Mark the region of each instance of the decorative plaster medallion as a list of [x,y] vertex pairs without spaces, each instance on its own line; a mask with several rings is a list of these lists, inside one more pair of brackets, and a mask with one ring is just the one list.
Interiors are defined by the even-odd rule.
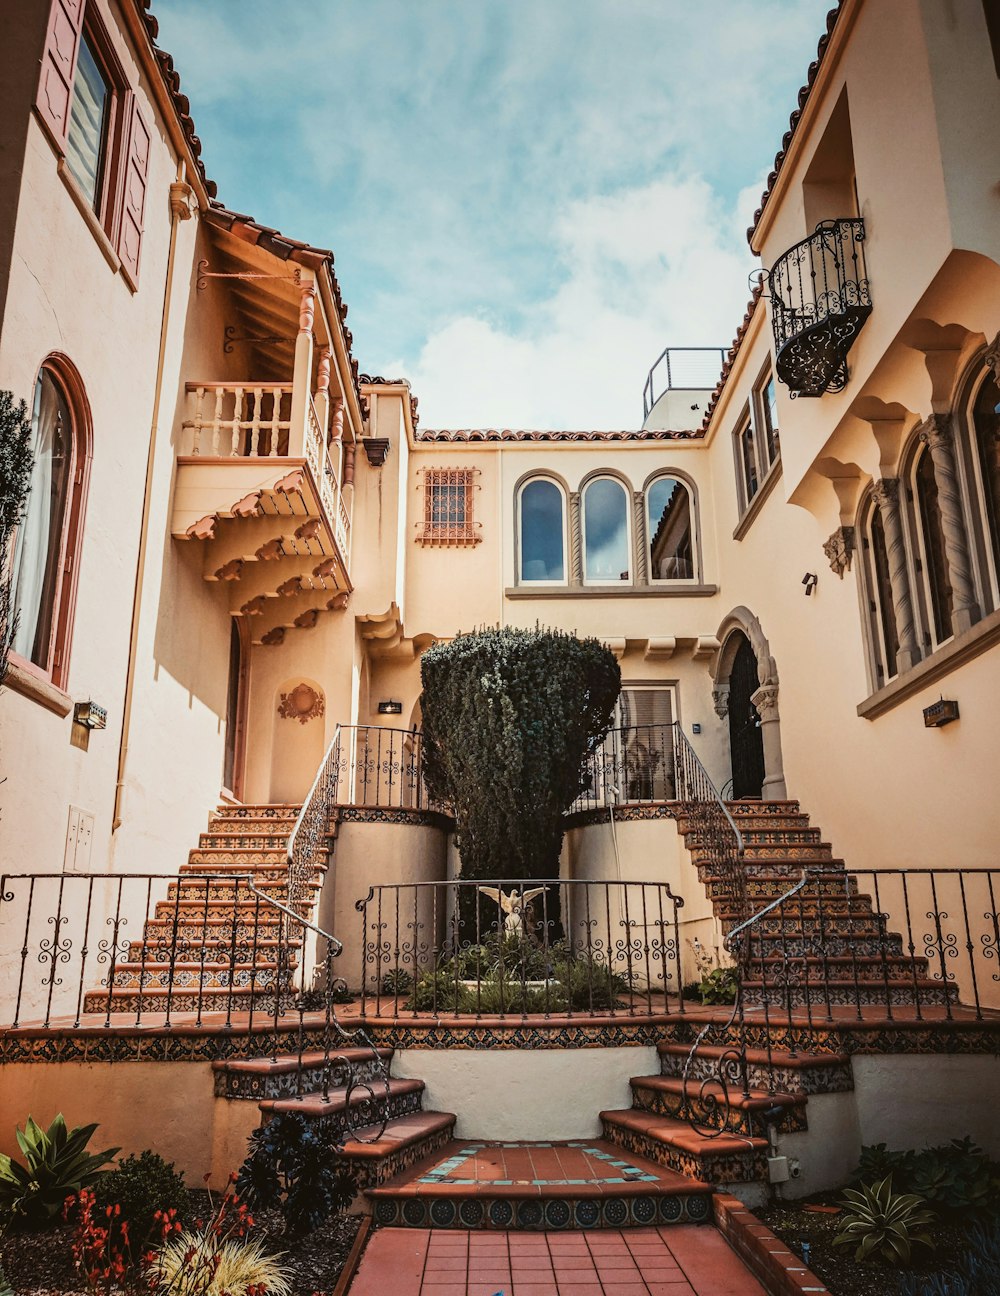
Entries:
[[325,710],[325,700],[312,687],[305,683],[301,683],[289,693],[282,693],[278,713],[284,718],[299,721],[302,725],[314,718],[323,717]]

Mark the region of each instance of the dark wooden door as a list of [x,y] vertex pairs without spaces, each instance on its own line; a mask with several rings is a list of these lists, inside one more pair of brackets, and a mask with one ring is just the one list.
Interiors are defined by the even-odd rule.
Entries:
[[760,717],[750,697],[759,687],[756,658],[748,639],[740,634],[740,642],[733,664],[730,679],[729,718],[733,789],[731,794],[736,798],[761,798],[764,775],[764,759]]

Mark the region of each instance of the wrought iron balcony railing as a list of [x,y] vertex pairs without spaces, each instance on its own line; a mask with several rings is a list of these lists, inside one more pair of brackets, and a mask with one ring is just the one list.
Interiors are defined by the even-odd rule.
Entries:
[[848,380],[847,354],[871,312],[872,303],[864,256],[865,227],[860,217],[819,222],[814,232],[784,253],[764,276],[770,297],[776,353],[775,366],[779,379],[789,387],[793,396],[817,397],[844,389]]

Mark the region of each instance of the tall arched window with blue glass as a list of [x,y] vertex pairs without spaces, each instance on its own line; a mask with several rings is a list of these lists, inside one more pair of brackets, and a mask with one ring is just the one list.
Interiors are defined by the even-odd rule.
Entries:
[[587,584],[608,584],[631,581],[631,550],[628,499],[625,489],[620,481],[609,477],[600,477],[588,482],[583,494],[584,579]]
[[525,483],[519,494],[519,583],[559,584],[566,582],[566,509],[564,492],[556,482],[545,478],[534,478]]
[[649,541],[649,573],[652,582],[695,578],[691,498],[688,488],[680,481],[670,476],[662,476],[651,482],[646,493],[647,517],[646,522]]

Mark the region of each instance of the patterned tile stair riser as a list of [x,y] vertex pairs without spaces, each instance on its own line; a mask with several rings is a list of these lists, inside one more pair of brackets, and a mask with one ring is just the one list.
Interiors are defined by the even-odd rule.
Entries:
[[747,1106],[743,1105],[741,1092],[737,1089],[730,1093],[731,1110],[727,1114],[722,1090],[713,1080],[691,1077],[686,1092],[680,1077],[653,1077],[635,1077],[631,1082],[634,1109],[665,1116],[682,1122],[687,1120],[690,1111],[700,1127],[716,1129],[728,1128],[731,1132],[751,1136],[765,1135],[766,1129],[759,1117],[760,1109],[779,1103],[785,1112],[776,1127],[781,1132],[795,1132],[807,1129],[805,1096],[769,1095],[759,1089]]
[[638,1157],[624,1159],[616,1147],[598,1140],[553,1143],[537,1142],[516,1143],[450,1142],[443,1157],[435,1155],[368,1194],[376,1222],[404,1227],[557,1231],[707,1222],[711,1215],[710,1186],[689,1180]]
[[[632,1154],[654,1162],[689,1178],[710,1184],[728,1184],[762,1182],[767,1180],[767,1155],[765,1139],[753,1139],[754,1146],[746,1146],[746,1136],[715,1140],[702,1139],[702,1149],[696,1152],[665,1140],[655,1132],[648,1132],[640,1125],[651,1123],[654,1131],[667,1122],[667,1118],[652,1117],[633,1111],[601,1114],[604,1139],[616,1144]],[[690,1140],[691,1131],[686,1122],[676,1122],[678,1139]],[[636,1122],[640,1127],[634,1128],[631,1122],[637,1118],[643,1118]],[[733,1144],[744,1144],[734,1151]]]
[[[747,1067],[748,1082],[752,1089],[766,1091],[772,1088],[779,1093],[796,1096],[853,1091],[853,1074],[849,1059],[841,1055],[814,1056],[800,1055],[792,1059],[784,1051],[748,1050]],[[703,1044],[689,1065],[688,1078],[695,1083],[716,1080],[719,1056],[730,1051],[724,1046]],[[682,1078],[689,1058],[689,1046],[676,1045],[661,1047],[661,1075],[674,1078]]]
[[[214,1063],[216,1096],[232,1100],[257,1102],[295,1096],[299,1088],[297,1054],[283,1056],[274,1064],[269,1059],[225,1060]],[[306,1092],[319,1092],[325,1079],[331,1088],[345,1087],[351,1079],[360,1085],[380,1077],[380,1065],[367,1049],[354,1049],[347,1047],[332,1055],[328,1066],[323,1051],[304,1052],[302,1060],[302,1089]],[[391,1065],[392,1049],[378,1050],[381,1065]]]
[[485,1198],[481,1197],[378,1199],[372,1207],[376,1224],[396,1227],[539,1231],[570,1231],[679,1224],[705,1224],[711,1220],[711,1197],[702,1193],[659,1197],[646,1196],[601,1199],[596,1197],[535,1199]]

